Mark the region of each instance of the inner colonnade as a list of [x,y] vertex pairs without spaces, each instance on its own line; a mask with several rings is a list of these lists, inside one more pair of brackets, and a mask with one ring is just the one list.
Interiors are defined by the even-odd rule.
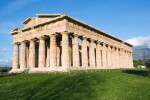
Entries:
[[[45,68],[62,67],[69,69],[83,68],[88,69],[92,69],[99,68],[97,69],[114,68],[125,68],[128,66],[132,66],[131,60],[132,58],[131,52],[126,50],[122,48],[116,47],[107,43],[104,43],[98,40],[93,40],[95,39],[88,38],[85,36],[80,36],[80,35],[69,32],[64,32],[60,33],[56,33],[49,36],[45,35],[40,37],[41,38],[36,38],[36,37],[30,40],[26,40],[19,43],[19,42],[14,44],[14,60],[13,64],[16,68],[13,69],[19,69],[23,70],[29,68],[38,68],[42,69]],[[20,45],[21,49],[18,49]]]

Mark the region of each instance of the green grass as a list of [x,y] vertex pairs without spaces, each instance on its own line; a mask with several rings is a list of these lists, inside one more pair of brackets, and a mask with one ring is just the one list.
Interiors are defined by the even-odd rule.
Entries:
[[86,71],[88,72],[83,71],[67,73],[47,74],[29,74],[7,75],[0,75],[0,100],[28,100],[32,99],[37,100],[68,100],[150,100],[150,79],[147,75],[147,71],[145,70],[128,70],[126,71],[116,70],[108,72],[104,71]]

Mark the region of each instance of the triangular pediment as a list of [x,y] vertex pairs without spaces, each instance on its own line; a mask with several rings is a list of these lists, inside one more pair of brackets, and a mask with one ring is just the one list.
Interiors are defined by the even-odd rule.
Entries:
[[28,18],[22,23],[26,26],[24,27],[29,27],[35,25],[41,24],[41,23],[49,21],[54,19],[62,15],[63,14],[36,14],[37,17],[32,18]]

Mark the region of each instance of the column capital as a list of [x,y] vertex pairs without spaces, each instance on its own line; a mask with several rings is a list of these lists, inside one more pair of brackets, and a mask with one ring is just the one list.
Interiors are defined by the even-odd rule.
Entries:
[[70,34],[72,32],[65,31],[63,32],[60,33],[62,34]]
[[109,47],[107,48],[112,48],[112,45],[108,45],[110,44],[106,45]]
[[55,32],[49,35],[50,36],[55,36],[59,35]]
[[101,42],[98,40],[96,40],[96,44],[100,44]]
[[27,43],[25,41],[21,41],[21,45]]
[[90,38],[90,41],[92,42],[96,41],[94,39]]
[[86,36],[82,36],[82,40],[87,40],[88,38]]
[[38,38],[41,40],[45,40],[45,36],[42,36]]
[[78,37],[79,35],[76,33],[73,34],[74,37]]
[[32,39],[28,40],[29,42],[38,40],[35,38]]
[[109,44],[102,42],[103,46],[107,46]]
[[112,48],[116,48],[113,44],[112,47]]
[[18,42],[14,42],[16,43],[13,43],[13,45],[20,45],[22,43]]

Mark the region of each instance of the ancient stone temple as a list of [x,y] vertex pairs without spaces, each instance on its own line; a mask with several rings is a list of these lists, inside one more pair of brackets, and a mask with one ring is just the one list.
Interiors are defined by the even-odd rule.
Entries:
[[11,72],[20,72],[24,71],[33,72],[44,72],[63,71],[76,70],[99,69],[105,69],[128,68],[133,68],[132,53],[132,45],[121,40],[113,36],[91,26],[83,22],[64,14],[37,14],[37,16],[32,18],[28,18],[23,22],[24,26],[22,29],[16,28],[9,33],[14,36],[13,44],[14,46],[13,62],[13,66]]

